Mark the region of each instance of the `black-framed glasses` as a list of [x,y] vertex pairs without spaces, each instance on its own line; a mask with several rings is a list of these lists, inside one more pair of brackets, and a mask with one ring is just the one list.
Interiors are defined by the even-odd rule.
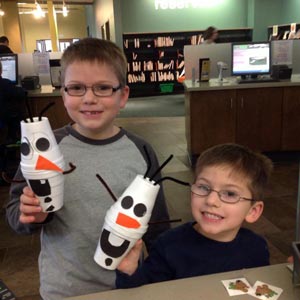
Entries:
[[233,191],[228,190],[224,190],[218,191],[213,189],[209,186],[208,185],[200,184],[198,185],[194,184],[192,185],[191,186],[191,192],[196,195],[200,197],[204,197],[209,195],[212,192],[216,192],[218,195],[220,200],[225,203],[234,204],[240,201],[241,200],[245,200],[254,202],[256,200],[248,198],[240,196],[240,195]]
[[104,97],[109,97],[113,95],[113,93],[117,91],[122,88],[122,87],[121,83],[118,87],[114,87],[110,85],[102,84],[95,84],[91,86],[87,86],[83,84],[69,84],[71,85],[64,86],[64,90],[69,96],[73,96],[77,97],[84,96],[89,88],[92,89],[93,92],[95,96]]

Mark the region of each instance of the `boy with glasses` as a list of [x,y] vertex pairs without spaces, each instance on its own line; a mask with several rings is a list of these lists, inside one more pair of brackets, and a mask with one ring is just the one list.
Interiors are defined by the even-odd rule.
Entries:
[[142,242],[138,241],[136,245],[123,260],[119,266],[116,284],[117,288],[128,288],[150,283],[235,270],[269,265],[269,254],[266,241],[260,236],[249,230],[241,227],[243,222],[253,223],[261,216],[264,205],[262,201],[273,166],[271,161],[264,155],[256,153],[245,147],[235,144],[223,144],[211,148],[202,153],[197,162],[195,173],[195,181],[191,186],[191,210],[195,221],[187,223],[172,229],[162,234],[153,246],[148,256],[142,265],[138,267],[138,259]]
[[[65,177],[64,198],[64,207],[53,213],[44,213],[34,193],[26,184],[14,183],[11,189],[11,199],[7,206],[7,218],[12,228],[19,233],[32,233],[41,229],[41,250],[39,258],[40,282],[40,294],[44,300],[60,300],[68,297],[107,290],[114,288],[115,272],[103,269],[93,260],[106,212],[114,202],[104,185],[97,179],[96,174],[100,174],[115,196],[119,197],[138,174],[145,174],[147,169],[147,159],[144,147],[146,147],[151,163],[150,173],[158,169],[158,162],[152,147],[142,139],[115,125],[114,121],[120,110],[125,107],[129,94],[129,88],[126,84],[127,61],[123,53],[113,42],[92,38],[87,38],[74,43],[66,49],[61,58],[61,77],[62,87],[61,92],[65,107],[73,123],[54,131],[66,164],[71,162],[76,166],[76,170]],[[169,220],[169,218],[162,189],[160,189],[153,211],[151,221]],[[159,225],[151,225],[143,238],[148,248],[159,233],[170,227],[166,222]],[[18,172],[14,179],[23,179],[22,173]],[[119,247],[117,241],[112,241],[112,247]]]

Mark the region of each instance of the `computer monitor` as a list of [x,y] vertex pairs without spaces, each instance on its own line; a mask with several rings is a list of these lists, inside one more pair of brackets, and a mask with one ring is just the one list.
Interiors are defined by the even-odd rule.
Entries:
[[50,75],[52,86],[57,89],[59,89],[61,86],[61,78],[60,80],[61,70],[60,59],[51,59],[49,60],[50,68]]
[[232,52],[231,50],[232,58],[232,65],[231,71],[233,76],[240,76],[243,78],[251,77],[249,78],[255,78],[260,75],[269,74],[271,73],[271,42],[240,42],[238,43],[232,43]]
[[9,54],[0,54],[0,59],[2,66],[2,78],[5,78],[11,80],[13,84],[17,84],[18,82],[18,58],[17,54],[7,53]]

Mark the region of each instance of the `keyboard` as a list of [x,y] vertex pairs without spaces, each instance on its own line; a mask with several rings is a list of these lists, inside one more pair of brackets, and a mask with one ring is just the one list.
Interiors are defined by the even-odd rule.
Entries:
[[238,80],[239,85],[240,84],[249,83],[262,83],[275,82],[279,82],[279,80],[274,78],[269,77],[265,77],[263,78],[252,78],[242,79]]

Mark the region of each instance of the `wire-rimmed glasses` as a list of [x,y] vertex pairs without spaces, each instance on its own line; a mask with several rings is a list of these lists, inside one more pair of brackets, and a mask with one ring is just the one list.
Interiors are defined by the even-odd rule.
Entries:
[[209,186],[204,184],[192,184],[191,187],[191,192],[196,195],[200,197],[204,197],[209,195],[212,192],[216,192],[218,195],[220,200],[225,203],[234,204],[238,202],[243,199],[249,201],[253,202],[256,200],[248,198],[240,196],[240,195],[233,191],[228,190],[224,190],[218,191],[213,189]]
[[113,95],[113,93],[117,91],[122,88],[122,87],[121,83],[119,86],[115,87],[105,84],[95,84],[91,86],[87,86],[83,84],[70,84],[66,86],[63,87],[65,92],[70,96],[78,97],[83,96],[84,96],[89,88],[93,90],[94,95],[100,97],[109,97]]

